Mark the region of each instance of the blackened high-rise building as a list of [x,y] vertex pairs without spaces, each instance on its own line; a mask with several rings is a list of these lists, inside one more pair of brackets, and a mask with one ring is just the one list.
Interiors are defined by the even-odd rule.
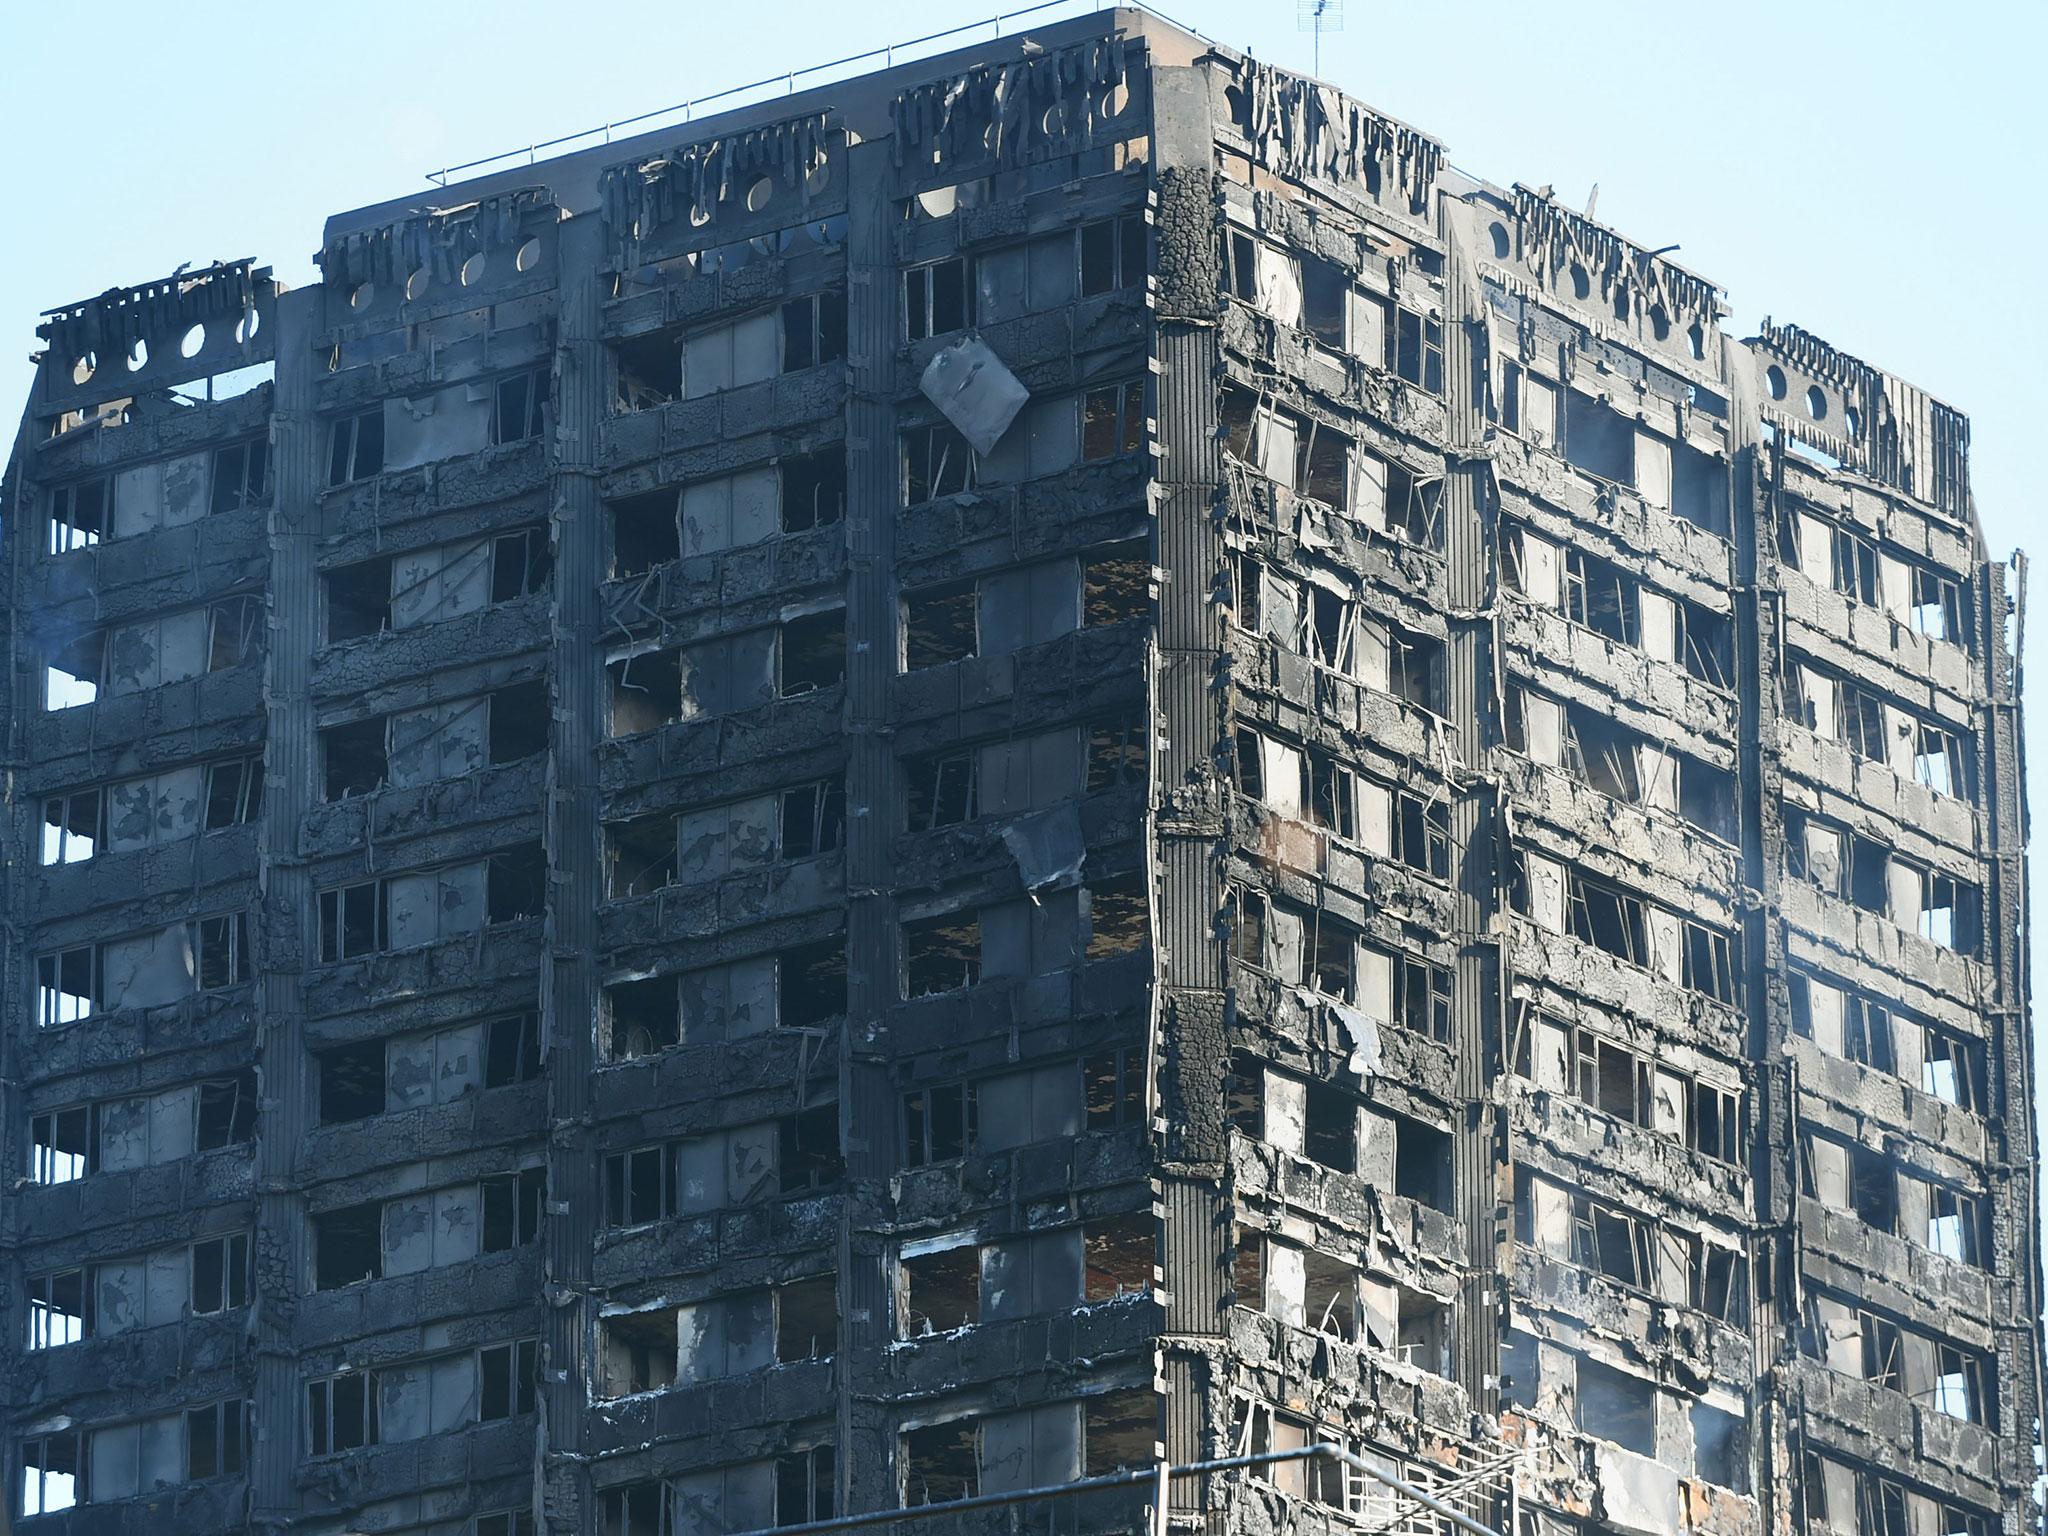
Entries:
[[[2016,1536],[2039,1529],[2040,1304],[2012,570],[1988,558],[1971,507],[1967,420],[1940,401],[1789,324],[1730,337],[1716,286],[1534,190],[1473,182],[1425,135],[1324,87],[1119,9],[333,217],[315,285],[286,293],[250,260],[192,270],[54,310],[4,487],[7,833],[0,956],[0,1403],[10,1520],[27,1532],[695,1536],[1025,1489],[1136,1467],[1335,1443],[1512,1536]],[[1169,1530],[1419,1530],[1441,1518],[1349,1466],[1321,1459],[1174,1481]],[[917,1530],[1131,1530],[1150,1487],[927,1516]]]

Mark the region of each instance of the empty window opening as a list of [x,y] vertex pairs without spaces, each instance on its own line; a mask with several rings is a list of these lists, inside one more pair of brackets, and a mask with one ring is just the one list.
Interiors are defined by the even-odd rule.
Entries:
[[605,1201],[607,1225],[615,1227],[631,1227],[653,1222],[673,1213],[672,1158],[669,1147],[657,1144],[607,1156],[605,1163]]
[[330,427],[330,455],[327,484],[337,486],[375,476],[382,471],[385,450],[383,409],[380,405],[374,409],[335,419]]
[[1451,1137],[1445,1132],[1404,1117],[1395,1117],[1395,1193],[1445,1213],[1451,1209],[1453,1154]]
[[381,1439],[378,1408],[379,1390],[374,1372],[351,1371],[307,1384],[309,1453],[318,1457],[378,1444]]
[[834,686],[844,681],[846,661],[845,610],[835,609],[784,623],[780,633],[780,697],[787,698]]
[[979,752],[969,750],[912,758],[905,763],[907,819],[907,831],[922,832],[964,822],[977,816],[977,789]]
[[254,1138],[258,1105],[256,1077],[254,1068],[246,1068],[232,1077],[202,1081],[198,1086],[194,1141],[195,1150],[203,1152],[246,1143]]
[[836,1355],[838,1310],[836,1278],[829,1274],[800,1280],[778,1287],[775,1292],[775,1359],[779,1364],[828,1359]]
[[971,584],[906,595],[902,603],[905,670],[915,670],[956,661],[976,654],[978,593]]
[[838,1106],[836,1102],[812,1107],[777,1122],[779,1190],[786,1195],[832,1187],[844,1177],[844,1163],[841,1151]]
[[1087,923],[1086,959],[1093,961],[1136,953],[1149,941],[1149,900],[1143,872],[1090,883],[1085,892]]
[[348,1123],[380,1115],[386,1112],[386,1058],[384,1041],[373,1040],[340,1047],[318,1056],[320,1121],[324,1124]]
[[845,447],[836,445],[783,459],[779,463],[781,487],[780,526],[786,534],[840,523],[844,516],[847,491]]
[[55,1185],[84,1177],[95,1171],[97,1142],[94,1133],[94,1112],[92,1106],[82,1105],[38,1114],[31,1117],[31,1180],[38,1185]]
[[1145,444],[1144,386],[1139,380],[1089,390],[1083,402],[1082,457],[1084,461],[1099,461],[1140,452]]
[[963,328],[968,323],[968,299],[967,260],[961,256],[909,268],[903,273],[905,336],[911,342]]
[[46,866],[82,862],[95,856],[105,844],[105,795],[100,789],[87,789],[45,799],[44,804],[40,862]]
[[326,890],[319,893],[321,959],[324,964],[351,959],[382,950],[387,942],[382,882],[370,881]]
[[248,1406],[243,1400],[230,1400],[184,1411],[186,1449],[185,1470],[187,1481],[196,1482],[215,1477],[239,1475],[246,1465]]
[[1156,1258],[1156,1226],[1149,1211],[1091,1221],[1083,1228],[1083,1300],[1093,1303],[1151,1292]]
[[481,1248],[484,1252],[506,1251],[533,1243],[539,1235],[541,1214],[543,1209],[546,1178],[545,1169],[533,1168],[515,1174],[486,1178],[480,1182],[480,1197],[482,1209]]
[[977,911],[943,913],[902,923],[904,997],[912,999],[974,985],[979,980],[981,963],[981,930]]
[[937,1251],[902,1258],[899,1267],[899,1305],[903,1338],[919,1338],[971,1325],[980,1321],[981,1252],[970,1242]]
[[782,305],[782,371],[789,372],[841,360],[845,356],[847,336],[847,304],[845,292],[835,290],[805,295]]
[[1583,1356],[1577,1361],[1577,1413],[1580,1430],[1597,1438],[1604,1439],[1643,1456],[1656,1456],[1656,1389],[1650,1382]]
[[619,1061],[645,1057],[680,1044],[681,1019],[677,981],[672,975],[614,983],[604,989],[607,1051],[608,1060]]
[[486,868],[486,922],[492,924],[512,922],[540,916],[544,908],[547,880],[547,861],[543,847],[536,843],[491,855]]
[[963,1418],[911,1429],[902,1436],[902,1506],[907,1507],[943,1503],[974,1496],[979,1492],[978,1439],[975,1419]]
[[652,730],[681,718],[682,671],[679,653],[673,650],[647,650],[608,663],[610,734],[616,737]]
[[534,1412],[537,1404],[539,1377],[537,1340],[523,1340],[512,1343],[484,1347],[478,1351],[479,1398],[476,1417],[479,1422],[492,1422]]
[[1103,1476],[1122,1470],[1157,1465],[1162,1435],[1159,1419],[1160,1400],[1150,1388],[1133,1388],[1085,1397],[1082,1402],[1083,1476]]
[[807,858],[844,848],[846,829],[844,778],[835,778],[785,789],[780,796],[781,858],[788,860]]
[[95,545],[110,535],[108,512],[108,479],[102,477],[53,488],[50,493],[47,552],[54,555]]
[[194,1315],[208,1315],[241,1308],[248,1303],[250,1291],[249,1238],[245,1232],[195,1242],[191,1249],[191,1304]]
[[902,447],[905,506],[910,506],[939,497],[968,491],[976,482],[974,458],[968,441],[951,425],[937,424],[908,431],[902,435]]
[[677,867],[677,824],[673,814],[656,814],[625,822],[609,823],[604,827],[607,874],[607,894],[614,900],[650,894],[675,882]]
[[319,732],[323,771],[323,797],[330,802],[375,792],[388,781],[387,729],[385,719],[375,718],[331,727]]
[[546,592],[551,575],[553,552],[548,531],[544,528],[529,528],[498,536],[492,542],[491,601],[497,603]]
[[607,1316],[602,1319],[602,1353],[603,1395],[613,1398],[666,1389],[676,1382],[679,1345],[678,1315],[674,1307],[659,1307],[645,1311]]
[[489,439],[492,444],[504,444],[538,436],[543,432],[544,408],[548,391],[548,376],[544,370],[532,369],[512,374],[498,380],[495,386]]
[[551,712],[546,682],[534,680],[495,690],[488,697],[488,760],[494,766],[522,760],[544,752],[548,749]]
[[622,340],[613,347],[616,410],[621,413],[628,413],[680,399],[682,388],[682,346],[676,332],[663,332]]
[[847,972],[845,942],[843,936],[785,950],[777,958],[777,1023],[783,1028],[816,1028],[844,1015],[847,1010]]
[[386,556],[327,571],[323,578],[326,595],[326,637],[330,644],[384,632],[392,627],[392,564]]
[[1088,555],[1083,562],[1083,623],[1088,627],[1098,627],[1144,617],[1149,613],[1151,569],[1148,552],[1143,544],[1132,544]]
[[94,703],[105,684],[105,637],[96,631],[60,644],[46,656],[44,672],[44,709],[52,712]]
[[268,504],[270,497],[268,478],[268,444],[265,438],[258,437],[216,449],[213,457],[210,508],[213,514]]
[[1138,285],[1145,278],[1147,241],[1142,216],[1134,213],[1081,225],[1078,236],[1081,295],[1085,297]]
[[28,1330],[26,1349],[38,1351],[83,1341],[93,1335],[90,1307],[89,1270],[77,1268],[27,1278],[26,1299]]
[[1605,403],[1573,389],[1567,395],[1565,442],[1565,456],[1574,466],[1600,478],[1623,485],[1635,484],[1635,433],[1632,421]]
[[315,1289],[328,1290],[382,1277],[383,1246],[382,1203],[371,1202],[313,1216],[315,1255]]
[[672,487],[606,503],[612,531],[612,576],[627,577],[642,574],[659,565],[679,559],[681,554],[677,491]]
[[89,1017],[100,1008],[101,958],[98,945],[84,945],[41,956],[37,959],[38,991],[38,1024],[43,1027],[66,1024]]
[[1348,1094],[1328,1084],[1312,1082],[1307,1085],[1302,1151],[1313,1161],[1337,1171],[1350,1173],[1356,1170],[1358,1107]]
[[1389,338],[1393,355],[1391,361],[1397,376],[1433,394],[1443,393],[1443,328],[1441,319],[1396,306],[1395,326]]
[[1088,1130],[1095,1131],[1143,1123],[1145,1103],[1144,1075],[1146,1056],[1143,1047],[1126,1047],[1092,1053],[1082,1059],[1083,1091]]
[[541,1064],[538,1015],[530,1011],[491,1019],[484,1026],[485,1043],[484,1088],[489,1089],[538,1078]]

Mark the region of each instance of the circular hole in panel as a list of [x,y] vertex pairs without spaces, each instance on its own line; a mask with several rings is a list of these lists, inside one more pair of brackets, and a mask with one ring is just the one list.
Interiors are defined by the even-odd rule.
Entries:
[[1706,351],[1704,328],[1696,322],[1688,328],[1687,337],[1690,354],[1695,360],[1704,360]]
[[764,176],[751,183],[745,194],[745,205],[748,211],[757,213],[762,211],[768,207],[773,198],[775,188],[771,178]]
[[1670,328],[1670,321],[1667,313],[1661,305],[1653,305],[1648,316],[1654,338],[1659,341],[1668,339]]
[[957,201],[957,188],[947,186],[918,194],[919,205],[927,217],[940,218],[951,214],[955,209]]
[[1817,386],[1810,386],[1805,395],[1805,403],[1809,416],[1816,421],[1826,420],[1828,403],[1825,393]]
[[149,357],[149,348],[146,340],[138,338],[131,346],[126,359],[126,367],[130,372],[138,371],[147,364]]
[[1590,278],[1581,264],[1573,263],[1569,275],[1574,295],[1581,299],[1588,297],[1590,292]]
[[89,352],[75,359],[72,369],[72,378],[74,385],[83,385],[93,377],[97,367],[96,354]]
[[1773,400],[1783,400],[1787,393],[1787,384],[1785,376],[1779,367],[1774,364],[1767,368],[1765,378],[1768,392]]
[[1060,137],[1064,131],[1064,120],[1061,108],[1057,102],[1047,107],[1041,118],[1041,128],[1048,138]]
[[835,214],[806,226],[812,240],[820,246],[828,247],[843,243],[847,232],[848,217],[844,214]]
[[539,241],[535,238],[529,238],[520,245],[515,256],[515,271],[522,273],[532,270],[539,262],[541,253]]
[[479,281],[485,273],[488,258],[481,251],[468,257],[462,264],[459,270],[459,280],[462,286],[469,286]]
[[254,307],[245,308],[238,320],[233,334],[235,342],[245,345],[254,339],[261,326],[260,315]]
[[692,203],[688,216],[691,226],[700,228],[709,224],[712,216],[709,208],[699,203]]
[[415,301],[423,297],[429,287],[430,279],[429,270],[424,266],[410,273],[406,281],[404,292],[406,299]]
[[804,188],[808,195],[815,196],[822,192],[830,182],[830,167],[826,156],[821,152],[806,170],[804,177]]
[[1493,252],[1496,259],[1505,259],[1510,255],[1511,243],[1508,231],[1502,223],[1496,221],[1490,224],[1489,229]]
[[373,284],[366,282],[356,286],[351,292],[348,299],[349,307],[353,310],[360,311],[365,309],[374,301],[375,291]]
[[1844,424],[1847,435],[1853,440],[1859,440],[1861,436],[1861,423],[1860,412],[1854,406],[1846,406],[1844,414]]
[[1631,307],[1627,288],[1618,288],[1615,293],[1614,300],[1614,312],[1617,319],[1626,322],[1630,317]]
[[1122,115],[1128,106],[1130,98],[1128,89],[1123,83],[1117,83],[1104,92],[1098,103],[1098,116],[1105,120],[1112,120]]
[[205,342],[205,328],[203,324],[193,324],[182,336],[179,347],[179,353],[182,358],[190,359],[198,354]]
[[776,235],[769,234],[751,237],[746,243],[752,253],[764,256],[772,256],[776,254],[777,246]]

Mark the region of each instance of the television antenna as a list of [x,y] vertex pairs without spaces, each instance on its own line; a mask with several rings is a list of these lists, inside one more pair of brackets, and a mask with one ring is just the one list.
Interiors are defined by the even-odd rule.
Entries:
[[1298,0],[1298,30],[1313,32],[1314,39],[1314,56],[1313,73],[1320,78],[1320,44],[1323,33],[1341,31],[1343,27],[1343,0]]

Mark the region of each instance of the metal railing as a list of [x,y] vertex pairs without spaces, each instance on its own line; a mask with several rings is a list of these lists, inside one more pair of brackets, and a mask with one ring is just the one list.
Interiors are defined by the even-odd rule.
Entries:
[[1118,8],[1142,10],[1211,44],[1215,40],[1138,0],[1040,0],[1036,4],[818,64],[767,76],[762,79],[521,147],[426,173],[424,178],[446,188],[451,177],[511,163],[535,163],[543,151],[563,151],[571,147],[593,147],[610,142],[616,130],[644,131],[667,119],[691,120],[699,110],[718,102],[731,106],[747,104],[737,99],[778,89],[784,94],[794,94],[798,82],[821,76],[846,79],[858,66],[880,61],[885,69],[908,57],[925,56],[915,50],[939,51],[930,46],[988,30],[990,38],[1001,38],[1004,23],[1061,8],[1077,15]]

